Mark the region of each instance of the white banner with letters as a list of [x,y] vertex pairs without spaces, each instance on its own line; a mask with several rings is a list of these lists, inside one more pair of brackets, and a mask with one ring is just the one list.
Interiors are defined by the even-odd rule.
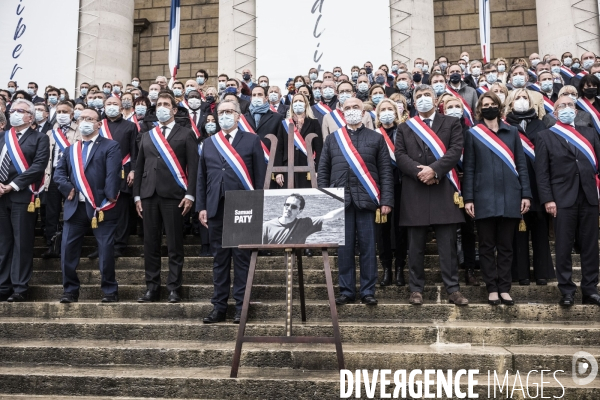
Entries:
[[0,35],[0,88],[6,88],[9,80],[17,81],[19,89],[26,90],[28,82],[36,82],[39,87],[37,95],[43,96],[44,88],[48,85],[66,89],[72,98],[74,95],[77,55],[79,15],[79,0],[0,0],[0,14],[2,18],[2,29]]
[[350,77],[351,67],[355,65],[362,67],[366,61],[371,61],[375,70],[382,64],[387,64],[391,69],[391,40],[389,0],[371,0],[367,3],[351,2],[344,0],[296,0],[292,1],[272,0],[256,0],[256,71],[254,75],[255,80],[261,75],[268,75],[271,85],[278,85],[284,92],[287,79],[299,75],[305,76],[312,67],[320,69],[319,80],[325,71],[331,71],[338,65]]

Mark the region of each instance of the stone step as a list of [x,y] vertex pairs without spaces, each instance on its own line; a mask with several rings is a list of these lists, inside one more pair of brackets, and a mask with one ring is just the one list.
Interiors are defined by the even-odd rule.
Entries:
[[[212,266],[201,266],[197,268],[189,268],[188,263],[181,273],[184,284],[213,284]],[[288,275],[284,269],[268,269],[258,268],[254,277],[254,284],[275,284],[284,285]],[[34,270],[30,284],[39,285],[62,284],[63,279],[61,270]],[[145,273],[143,267],[133,269],[117,269],[116,274],[118,282],[123,285],[138,284],[145,281]],[[303,271],[304,284],[325,284],[326,280],[323,270],[315,268],[308,268]],[[78,276],[81,284],[100,284],[101,275],[98,269],[78,269]],[[442,277],[439,268],[434,267],[425,269],[425,282],[430,283],[442,283]],[[573,271],[573,278],[576,282],[581,280],[581,268],[575,267]],[[169,268],[163,268],[161,278],[165,286]],[[335,267],[332,271],[333,282],[337,285],[338,279],[338,272]],[[459,281],[465,283],[465,270],[460,269],[459,274]],[[383,270],[379,267],[378,283],[383,279]],[[294,270],[294,282],[298,282],[298,272]],[[360,278],[360,267],[356,271],[357,283]],[[408,282],[408,271],[404,270],[404,277]],[[481,282],[480,272],[476,272],[479,277]],[[530,284],[535,287],[535,280]],[[533,268],[530,273],[533,279]],[[550,282],[556,281],[553,278]]]
[[[175,400],[171,397],[170,399],[153,397],[152,398],[146,397],[143,398],[139,397],[118,397],[110,396],[112,397],[96,396],[57,396],[51,395],[49,396],[45,395],[41,396],[35,395],[23,395],[15,394],[5,395],[0,393],[0,400]],[[208,399],[190,399],[193,400],[210,400]]]
[[[556,283],[550,283],[546,286],[512,286],[511,295],[516,302],[522,303],[526,302],[555,303],[561,297]],[[286,295],[285,286],[279,285],[253,285],[251,301],[259,301],[285,300]],[[30,299],[37,301],[45,301],[58,300],[64,291],[62,285],[30,285],[29,290]],[[184,301],[198,301],[207,300],[212,297],[214,288],[212,284],[189,285],[185,284],[180,291],[181,296]],[[377,287],[375,296],[382,300],[388,300],[407,301],[410,295],[410,290],[408,286],[399,287],[395,286]],[[426,285],[423,292],[423,298],[425,302],[447,302],[447,295],[443,285],[434,283]],[[137,300],[146,290],[145,284],[141,281],[136,285],[119,285],[119,296],[121,300],[130,301]],[[485,286],[461,286],[460,291],[473,303],[487,303],[488,296]],[[327,300],[326,284],[305,284],[305,299]],[[80,290],[80,300],[99,300],[103,296],[99,285],[81,285]],[[299,293],[296,285],[293,291],[293,298],[299,300]],[[168,295],[167,288],[162,286],[162,298],[166,299]],[[337,294],[339,288],[335,287],[333,291]]]
[[[376,307],[370,307],[357,303],[338,307],[337,311],[341,322],[360,322],[364,323],[389,321],[398,322],[439,323],[459,321],[464,322],[480,322],[484,327],[496,322],[510,323],[515,322],[545,323],[551,326],[558,322],[585,323],[600,322],[600,307],[579,304],[567,309],[555,304],[533,304],[519,303],[514,306],[499,306],[495,307],[485,304],[471,304],[466,307],[460,307],[450,304],[437,304],[431,303],[420,306],[413,306],[404,301],[382,301]],[[61,304],[56,300],[39,302],[12,303],[0,302],[0,314],[4,318],[30,318],[45,319],[68,318],[82,318],[90,321],[117,318],[174,321],[181,323],[187,321],[198,321],[209,313],[213,308],[209,301],[179,303],[175,304],[159,303],[141,304],[133,302],[124,302],[108,304],[83,301],[70,304]],[[272,319],[282,319],[286,314],[286,304],[282,301],[267,302],[251,302],[249,310],[249,319],[254,322]],[[330,321],[330,309],[326,302],[307,301],[306,309],[307,321]],[[292,312],[295,323],[300,323],[300,306],[295,303]],[[230,324],[235,312],[234,306],[230,304],[228,311],[228,320],[222,324]]]
[[[491,345],[496,346],[600,346],[600,322],[585,324],[555,322],[551,324],[545,323],[517,322],[494,322],[486,325],[476,321],[457,321],[437,323],[367,322],[342,322],[340,328],[343,343],[363,344],[422,345],[429,345],[437,343],[467,343],[477,346]],[[52,320],[45,320],[34,318],[3,318],[0,322],[0,337],[7,340],[42,340],[49,339],[53,341],[78,340],[100,341],[109,338],[114,341],[171,341],[175,340],[188,341],[235,341],[239,326],[230,323],[204,324],[199,320],[166,321],[158,319],[149,320],[112,318],[108,320],[98,320],[67,318]],[[285,336],[285,320],[250,321],[246,328],[246,336]],[[325,320],[303,323],[294,321],[293,332],[295,336],[333,336],[331,322]]]
[[[340,379],[338,371],[303,371],[284,368],[261,368],[245,367],[241,368],[237,379],[229,379],[230,367],[206,368],[178,368],[106,367],[73,367],[28,365],[13,367],[0,367],[0,375],[4,393],[16,393],[31,392],[53,396],[60,394],[108,396],[112,399],[120,399],[115,396],[132,396],[186,398],[226,398],[231,400],[264,399],[291,399],[290,394],[297,400],[340,398]],[[564,398],[570,400],[592,400],[600,397],[600,385],[597,381],[585,386],[577,386],[569,376],[557,375],[558,382],[553,378],[545,375],[543,379],[537,374],[532,375],[526,380],[521,371],[521,383],[533,397],[544,380],[544,398]],[[488,388],[493,393],[493,373],[489,387],[486,373],[480,370],[474,390],[481,398],[488,398]],[[517,380],[517,376],[507,375],[507,381],[512,386]],[[467,391],[467,379],[461,379],[460,387],[463,392]],[[386,387],[386,393],[391,394],[394,390],[394,384]],[[375,388],[375,396],[379,399],[380,387],[378,383]],[[498,391],[496,398],[506,398],[506,385],[502,396]],[[367,398],[363,387],[361,391],[361,398]],[[522,399],[517,390],[515,399]],[[409,371],[410,366],[398,366]],[[435,394],[435,384],[431,390]],[[449,399],[444,395],[439,399]]]

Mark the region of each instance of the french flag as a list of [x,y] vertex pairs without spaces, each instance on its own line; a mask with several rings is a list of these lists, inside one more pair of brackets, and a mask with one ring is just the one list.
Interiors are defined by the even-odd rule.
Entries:
[[173,82],[175,81],[179,64],[180,36],[180,0],[171,0],[170,28],[169,33],[169,53],[168,55],[169,67],[171,74],[171,78],[169,83],[169,87],[172,87]]
[[490,14],[490,0],[479,0],[479,12],[480,34],[480,39],[482,54],[483,64],[490,62],[491,45],[490,34],[491,29]]

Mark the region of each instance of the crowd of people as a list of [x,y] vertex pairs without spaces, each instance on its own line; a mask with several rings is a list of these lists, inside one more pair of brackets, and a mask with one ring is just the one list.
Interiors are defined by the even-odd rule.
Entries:
[[[482,277],[490,305],[514,305],[510,292],[512,283],[544,285],[556,277],[561,295],[559,305],[573,306],[577,285],[572,281],[572,251],[580,252],[582,303],[600,305],[598,290],[598,156],[600,152],[600,58],[588,51],[576,58],[568,51],[561,56],[532,54],[528,58],[498,59],[485,64],[463,52],[455,63],[443,55],[431,64],[419,57],[411,65],[398,61],[375,68],[370,61],[344,72],[340,66],[320,75],[316,68],[288,80],[282,88],[265,76],[254,79],[250,69],[242,70],[242,79],[220,74],[214,87],[206,70],[198,70],[195,79],[170,83],[161,75],[144,90],[138,77],[125,85],[120,81],[79,84],[79,96],[71,98],[66,89],[49,86],[38,96],[38,84],[30,81],[24,91],[12,80],[0,96],[0,301],[19,302],[28,300],[28,283],[32,274],[35,225],[39,219],[48,249],[43,257],[61,259],[64,291],[60,303],[78,302],[80,285],[76,271],[81,255],[84,235],[91,230],[97,240],[97,250],[87,256],[100,259],[102,302],[119,301],[114,259],[123,256],[131,232],[143,236],[146,290],[138,302],[159,302],[161,295],[161,243],[164,232],[168,251],[167,302],[181,302],[184,235],[191,234],[201,237],[200,256],[213,257],[214,310],[202,320],[207,323],[224,321],[231,284],[230,271],[233,258],[233,295],[236,305],[235,322],[239,322],[250,260],[250,251],[221,247],[225,192],[257,189],[286,187],[286,174],[265,175],[269,158],[278,166],[288,165],[288,129],[293,129],[296,165],[316,164],[318,187],[345,187],[345,245],[339,248],[339,306],[359,300],[368,306],[377,305],[378,256],[382,271],[381,286],[405,286],[407,271],[411,305],[422,305],[425,286],[425,248],[432,239],[436,242],[442,279],[450,302],[463,307],[470,301],[460,292],[459,267],[465,268],[465,284],[479,286]],[[306,173],[295,173],[295,188],[311,188],[312,180]],[[312,142],[313,155],[307,154],[305,138],[311,133],[318,135]],[[555,236],[556,267],[551,257],[550,236]],[[358,292],[356,286],[356,253],[360,264]],[[283,207],[299,207],[293,195]],[[271,146],[268,134],[277,136],[277,145]],[[284,235],[292,226],[277,226]]]

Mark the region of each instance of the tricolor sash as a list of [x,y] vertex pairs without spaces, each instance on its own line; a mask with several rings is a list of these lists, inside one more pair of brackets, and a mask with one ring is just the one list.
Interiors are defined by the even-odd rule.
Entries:
[[456,91],[448,85],[446,87],[446,92],[449,93],[460,100],[463,106],[463,113],[465,120],[466,125],[470,127],[474,125],[474,123],[472,115],[472,111],[469,106],[468,104],[462,96]]
[[[239,116],[238,125],[238,129],[249,132],[256,135],[256,133],[246,119],[245,115],[240,114]],[[270,152],[266,145],[261,140],[261,144],[265,161],[265,163],[268,163],[269,161],[270,156]]]
[[305,140],[300,133],[294,123],[292,118],[288,119],[284,119],[282,122],[286,132],[289,134],[289,123],[290,125],[291,123],[294,128],[294,144],[296,148],[301,151],[304,155],[308,157],[307,149]]
[[519,132],[519,134],[524,152],[532,161],[533,163],[535,160],[535,155],[534,146],[532,142],[523,134]]
[[108,125],[108,121],[107,119],[103,119],[102,122],[102,124],[99,130],[99,134],[105,138],[112,140],[113,140],[113,138]]
[[486,85],[482,86],[478,86],[476,89],[476,90],[479,95],[482,95],[490,90],[489,89]]
[[373,111],[368,111],[370,116],[371,116],[373,123],[375,123],[377,117],[375,112]]
[[538,83],[534,83],[529,86],[531,89],[542,94],[543,98],[544,106],[545,110],[548,114],[552,114],[554,111],[554,104],[546,94],[542,90],[539,84]]
[[358,152],[352,143],[345,126],[334,132],[334,136],[346,160],[374,203],[379,207],[380,201],[380,191],[376,183],[368,169],[362,157]]
[[575,76],[575,72],[574,74],[571,69],[563,65],[562,64],[560,72],[563,76],[566,79],[570,79],[574,77]]
[[384,128],[380,126],[376,131],[382,134],[387,146],[389,154],[390,154],[391,163],[395,168],[397,165],[394,152],[395,152],[395,147]]
[[275,108],[273,104],[270,103],[269,108],[270,106],[271,111],[274,111],[272,112],[277,113],[277,111],[278,113],[277,108]]
[[196,127],[196,123],[194,120],[192,115],[189,115],[189,118],[192,129],[193,130],[195,134],[197,139],[198,139],[201,137],[201,133],[197,126]]
[[344,116],[342,112],[338,109],[337,109],[333,111],[332,110],[331,115],[338,128],[339,129],[346,126],[346,121]]
[[587,71],[583,70],[581,70],[576,76],[580,79],[589,74]]
[[529,75],[533,77],[537,83],[538,80],[538,77],[536,73],[529,69],[527,71]]
[[556,124],[549,129],[573,145],[581,152],[582,152],[591,164],[594,170],[595,174],[596,185],[599,191],[600,189],[600,180],[598,176],[598,161],[592,145],[589,141],[574,128],[570,125],[565,124],[557,120]]
[[141,128],[140,126],[139,121],[135,112],[126,120],[128,120],[136,124],[139,133],[140,130],[141,132]]
[[577,100],[577,105],[583,110],[590,114],[595,127],[598,133],[600,134],[600,114],[596,109],[592,103],[587,99],[582,97]]
[[[23,153],[17,137],[15,128],[14,127],[5,132],[5,142],[7,149],[7,151],[16,170],[18,175],[19,175],[29,169],[29,165]],[[43,180],[39,186],[33,183],[29,185],[29,188],[32,193],[31,203],[28,207],[28,212],[35,212],[34,203],[35,199],[39,191],[43,184]]]
[[155,128],[148,132],[153,143],[159,153],[164,160],[177,184],[187,192],[188,183],[186,174],[180,164],[173,150],[161,130],[157,125]]
[[122,174],[121,178],[124,179],[125,179],[125,174],[124,167],[126,164],[131,162],[131,158],[130,154],[127,154],[122,160]]
[[324,116],[332,112],[331,108],[329,106],[322,102],[318,102],[320,103],[315,104],[315,109],[321,113]]
[[70,146],[70,144],[67,138],[64,134],[60,128],[51,131],[54,139],[56,143],[59,147],[61,152],[64,152],[66,148]]
[[479,124],[468,130],[472,134],[489,149],[503,161],[516,176],[519,175],[516,167],[514,155],[513,153],[499,137],[492,132],[483,124]]
[[184,101],[179,102],[179,106],[186,108],[189,112],[190,108],[186,100],[182,100]]
[[[92,221],[92,228],[97,228],[97,223],[103,221],[103,212],[112,208],[116,205],[116,202],[112,203],[107,199],[104,199],[99,207],[95,201],[94,196],[88,181],[85,175],[84,161],[82,155],[82,151],[83,145],[81,141],[79,143],[72,147],[70,154],[70,159],[74,177],[75,177],[75,184],[78,190],[88,202],[94,210],[94,213]],[[95,216],[99,213],[98,217]]]
[[221,131],[216,134],[211,136],[211,139],[219,152],[236,174],[244,186],[245,190],[254,190],[253,184],[246,165],[241,157],[225,137],[222,131]]
[[[418,115],[406,121],[406,122],[411,129],[431,150],[437,161],[444,156],[447,150],[445,146],[436,133],[423,122],[419,115]],[[456,170],[453,167],[446,175],[449,180],[454,187],[460,198],[461,195],[460,184]],[[455,204],[459,205],[458,198],[455,198]]]

